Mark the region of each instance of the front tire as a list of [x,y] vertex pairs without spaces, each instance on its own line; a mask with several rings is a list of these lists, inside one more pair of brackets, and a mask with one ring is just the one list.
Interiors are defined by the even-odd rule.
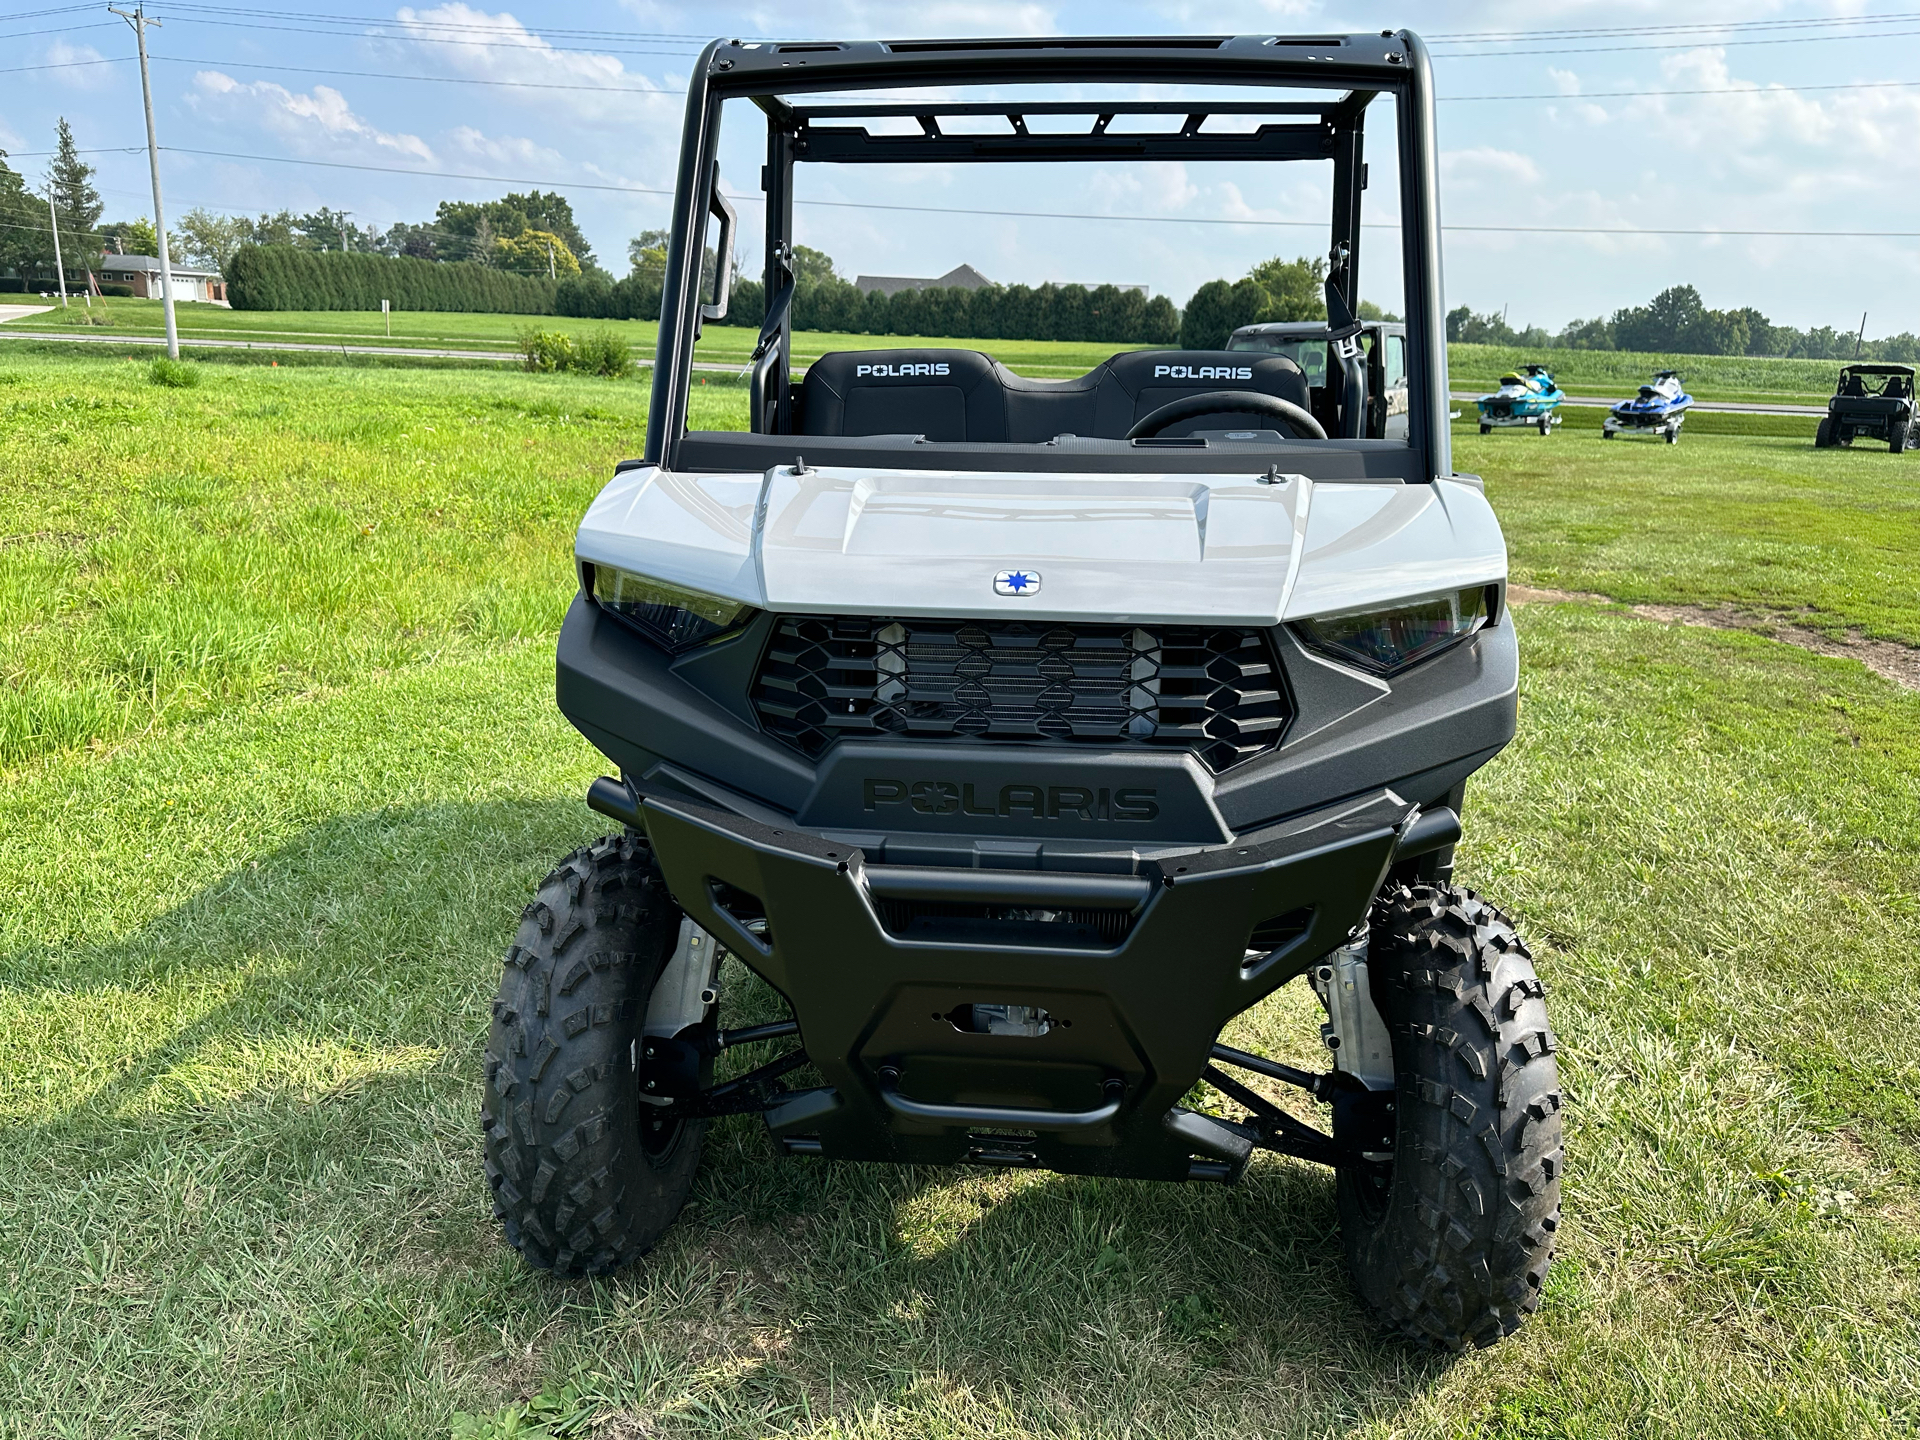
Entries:
[[1395,886],[1374,903],[1368,968],[1375,1002],[1394,1039],[1397,1117],[1394,1159],[1389,1168],[1355,1162],[1339,1170],[1336,1194],[1350,1276],[1362,1297],[1391,1327],[1418,1341],[1456,1351],[1491,1344],[1516,1329],[1539,1304],[1558,1224],[1563,1150],[1554,1040],[1529,952],[1505,916],[1467,890],[1449,885]]
[[1821,420],[1817,428],[1814,444],[1816,448],[1833,448],[1836,443],[1834,439],[1834,427],[1832,417],[1828,416]]
[[674,950],[681,921],[644,841],[629,835],[603,838],[571,854],[543,881],[510,946],[486,1046],[485,1171],[507,1239],[531,1265],[568,1277],[606,1274],[646,1254],[684,1205],[699,1162],[705,1121],[662,1122],[639,1098],[636,1049],[655,982]]

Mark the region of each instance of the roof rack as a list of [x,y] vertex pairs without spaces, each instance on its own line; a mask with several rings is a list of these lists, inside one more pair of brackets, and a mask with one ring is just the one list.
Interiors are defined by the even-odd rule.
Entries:
[[[1357,91],[1326,102],[1245,101],[968,103],[931,101],[899,104],[822,105],[791,108],[786,117],[793,127],[795,161],[861,163],[1096,160],[1105,158],[1275,161],[1331,158],[1341,130],[1351,126],[1377,92]],[[1215,117],[1266,116],[1309,116],[1307,123],[1269,123],[1248,131],[1209,131],[1204,128]],[[950,133],[940,122],[965,117],[998,117],[1008,122],[1006,134]],[[1179,124],[1160,131],[1112,131],[1113,121],[1124,116],[1178,116]],[[920,125],[919,134],[875,134],[868,125],[822,122],[909,118]],[[1034,130],[1030,117],[1086,117],[1084,131]]]

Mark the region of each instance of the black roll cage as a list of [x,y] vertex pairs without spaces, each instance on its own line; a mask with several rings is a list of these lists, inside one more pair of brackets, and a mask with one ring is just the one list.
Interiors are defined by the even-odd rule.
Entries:
[[[789,434],[792,422],[793,170],[796,163],[946,163],[1127,159],[1331,160],[1334,165],[1328,294],[1330,328],[1344,331],[1358,308],[1365,108],[1383,92],[1396,98],[1410,399],[1408,445],[1426,461],[1414,473],[1443,478],[1451,469],[1431,63],[1425,46],[1411,30],[1356,35],[778,43],[715,41],[706,47],[690,74],[674,201],[644,461],[672,467],[686,427],[694,346],[704,320],[724,318],[726,255],[712,301],[698,294],[707,215],[722,215],[723,248],[732,241],[732,212],[720,193],[717,154],[721,108],[727,99],[749,98],[766,114],[765,229],[767,320],[752,360],[754,427]],[[1004,84],[1093,83],[1257,85],[1347,92],[1321,101],[954,102],[795,105],[786,96],[842,90]],[[1144,134],[1110,129],[1121,115],[1183,115],[1180,131]],[[1006,134],[953,133],[940,122],[963,117],[1003,117]],[[1209,117],[1285,116],[1243,132],[1207,132]],[[919,133],[875,135],[865,120],[909,117]],[[1032,129],[1028,119],[1087,116],[1085,130]]]

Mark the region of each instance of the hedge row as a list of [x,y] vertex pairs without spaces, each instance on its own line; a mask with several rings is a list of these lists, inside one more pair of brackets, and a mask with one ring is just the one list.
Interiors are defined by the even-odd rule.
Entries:
[[[1173,344],[1179,336],[1179,316],[1169,300],[1103,285],[1093,291],[1081,286],[995,286],[973,291],[955,287],[865,294],[846,281],[833,280],[801,285],[793,303],[794,328],[814,332],[1102,342],[1120,344]],[[559,314],[584,318],[653,320],[659,317],[661,290],[657,278],[635,274],[613,285],[591,279],[561,281],[556,301]],[[725,323],[758,329],[765,317],[764,288],[758,280],[737,281]]]
[[230,304],[240,310],[378,310],[384,298],[397,310],[549,314],[555,312],[556,284],[549,279],[523,276],[466,262],[440,263],[412,257],[390,257],[352,252],[303,250],[287,246],[246,245],[234,253],[225,270]]
[[571,278],[558,282],[554,313],[575,318],[654,320],[659,319],[662,287],[658,276],[635,272],[612,284],[595,277]]
[[[849,282],[832,280],[799,287],[794,300],[794,326],[801,330],[882,335],[963,336],[990,339],[1091,341],[1120,344],[1173,342],[1178,333],[1179,317],[1169,299],[1114,287],[995,285],[973,291],[953,286],[901,290],[889,296],[876,291],[863,294]],[[762,286],[749,280],[736,287],[728,322],[758,327],[765,311]]]

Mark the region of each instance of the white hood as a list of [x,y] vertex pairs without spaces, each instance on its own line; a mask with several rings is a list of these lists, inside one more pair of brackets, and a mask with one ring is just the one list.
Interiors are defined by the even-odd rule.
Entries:
[[[1505,578],[1507,557],[1499,529],[1478,487],[1450,481],[1427,485],[1316,482],[1294,475],[1270,484],[1251,476],[995,474],[777,467],[763,475],[675,474],[648,467],[618,475],[590,507],[575,541],[578,557],[781,612],[954,616],[1030,616],[1037,619],[1263,624]],[[1007,571],[1039,578],[1024,594],[996,594],[995,579]]]

